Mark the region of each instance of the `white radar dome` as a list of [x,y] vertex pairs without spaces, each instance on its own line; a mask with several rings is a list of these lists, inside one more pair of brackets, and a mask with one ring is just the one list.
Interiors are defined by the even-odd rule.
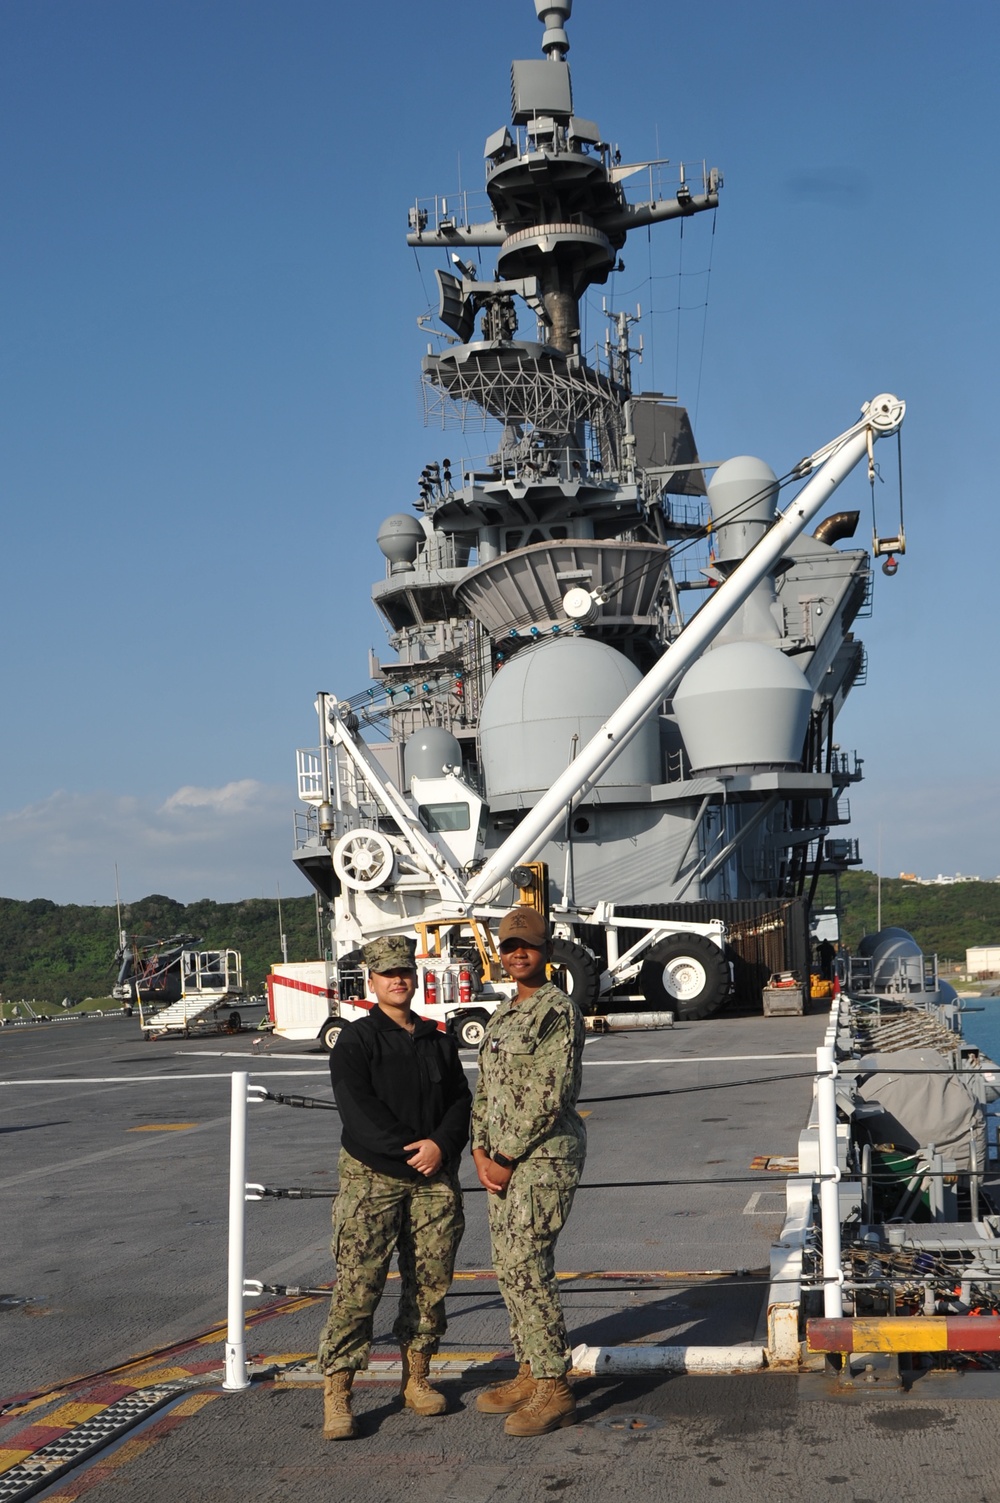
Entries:
[[418,551],[425,541],[425,532],[417,519],[405,513],[397,513],[386,518],[379,527],[376,540],[381,551],[389,562],[392,574],[412,570]]
[[[480,745],[488,798],[547,789],[639,682],[642,675],[629,659],[609,645],[582,636],[554,638],[535,648],[523,649],[495,675],[485,696],[480,716]],[[655,718],[645,724],[599,782],[601,787],[628,787],[661,782],[658,727]]]
[[814,693],[801,670],[782,652],[758,642],[732,642],[705,653],[685,674],[673,697],[673,708],[693,773],[719,769],[750,769],[799,766]]
[[404,744],[403,752],[405,781],[408,786],[413,777],[424,779],[442,778],[448,770],[462,767],[462,750],[457,738],[442,727],[426,727],[412,734]]
[[778,482],[773,470],[763,460],[742,454],[725,461],[717,470],[708,487],[708,499],[712,515],[715,553],[719,562],[743,559],[774,522]]

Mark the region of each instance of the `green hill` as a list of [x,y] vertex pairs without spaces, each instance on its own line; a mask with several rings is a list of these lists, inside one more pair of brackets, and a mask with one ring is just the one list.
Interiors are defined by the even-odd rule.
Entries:
[[[0,997],[16,1001],[22,998],[58,1003],[65,997],[106,996],[115,980],[114,956],[117,946],[117,918],[115,908],[56,904],[43,898],[26,901],[0,898]],[[232,947],[242,952],[245,983],[252,993],[263,993],[266,972],[281,957],[276,900],[256,899],[233,903],[200,902],[184,905],[162,895],[152,895],[123,908],[123,923],[130,934],[158,940],[181,932],[202,936],[205,947]],[[1000,883],[963,883],[950,886],[922,886],[896,879],[882,879],[882,923],[909,929],[926,953],[936,952],[940,958],[964,962],[967,946],[1000,942]],[[849,872],[841,878],[842,936],[848,947],[855,948],[862,935],[877,928],[877,878],[872,872]],[[305,896],[281,901],[289,961],[315,959],[318,949],[314,899]],[[817,905],[834,904],[833,880],[822,881],[817,893]]]
[[[16,1001],[23,998],[59,1003],[64,997],[107,996],[116,978],[114,960],[119,932],[115,907],[60,905],[45,899],[24,900],[0,899],[0,997]],[[202,936],[204,948],[235,948],[242,953],[244,982],[251,993],[263,994],[265,977],[272,963],[281,959],[277,900],[255,899],[232,903],[200,902],[184,905],[162,895],[152,895],[122,908],[122,923],[130,935],[156,940],[180,933]],[[290,961],[313,959],[318,955],[315,901],[311,897],[282,899],[282,916]]]
[[[966,882],[942,886],[927,886],[897,879],[881,879],[881,926],[898,926],[910,931],[926,954],[937,953],[940,960],[964,961],[967,947],[1000,943],[1000,882]],[[847,872],[841,879],[842,942],[854,950],[863,934],[877,930],[878,880],[874,872]],[[817,892],[816,905],[834,905],[833,879],[823,879]]]

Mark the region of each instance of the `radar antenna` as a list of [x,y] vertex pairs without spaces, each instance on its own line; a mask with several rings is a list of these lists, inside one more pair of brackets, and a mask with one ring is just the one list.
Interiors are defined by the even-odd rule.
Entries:
[[550,61],[560,62],[564,60],[570,45],[564,26],[571,13],[573,0],[535,0],[536,15],[546,28],[542,41],[542,50]]

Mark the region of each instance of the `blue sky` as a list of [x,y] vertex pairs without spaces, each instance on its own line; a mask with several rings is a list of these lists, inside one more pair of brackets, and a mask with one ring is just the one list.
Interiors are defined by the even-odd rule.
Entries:
[[[409,508],[420,467],[457,444],[424,427],[417,379],[432,256],[419,269],[403,243],[413,198],[482,187],[482,141],[509,118],[509,59],[536,56],[541,32],[529,0],[356,7],[292,0],[5,0],[0,16],[3,355],[0,460],[4,500],[5,732],[0,743],[0,894],[108,902],[117,859],[125,895],[234,898],[304,890],[289,860],[295,747],[315,740],[314,690],[351,694],[367,682],[367,648],[384,644],[368,592],[382,565],[373,537],[384,515]],[[675,226],[632,237],[609,299],[644,306],[645,383],[689,403],[703,456],[758,453],[780,472],[852,423],[863,400],[886,388],[908,399],[903,445],[909,552],[894,580],[878,575],[873,619],[861,624],[871,668],[838,724],[841,744],[865,755],[868,779],[850,798],[868,866],[881,828],[883,870],[1000,872],[995,562],[1000,553],[992,444],[998,402],[996,5],[706,2],[694,7],[578,0],[570,25],[575,102],[631,160],[658,155],[718,164],[727,179],[713,238],[709,215],[686,226],[682,260]],[[895,454],[885,453],[880,522],[894,531]],[[868,487],[860,471],[837,497],[868,515]],[[596,338],[600,292],[587,318]]]

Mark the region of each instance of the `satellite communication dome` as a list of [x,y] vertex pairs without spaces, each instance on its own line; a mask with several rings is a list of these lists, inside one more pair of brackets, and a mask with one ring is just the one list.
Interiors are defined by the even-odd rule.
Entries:
[[405,742],[403,752],[405,781],[408,786],[413,776],[424,779],[441,778],[451,768],[462,768],[462,750],[457,738],[442,727],[426,727],[412,734]]
[[884,946],[890,939],[909,941],[915,945],[916,943],[909,931],[897,926],[887,926],[878,931],[865,934],[860,941],[857,948],[857,953],[861,956],[870,957],[875,951],[877,947]]
[[774,522],[778,480],[772,469],[764,461],[752,456],[741,455],[731,458],[719,466],[707,489],[713,522],[714,546],[717,559],[721,562],[743,559]]
[[899,927],[889,926],[873,934],[865,935],[859,945],[859,953],[872,958],[872,981],[876,990],[883,990],[894,984],[902,989],[919,990],[923,988],[923,954],[917,942],[909,932]]
[[396,513],[385,519],[379,527],[376,540],[380,549],[390,564],[390,573],[404,572],[412,569],[418,552],[425,541],[425,532],[417,519],[405,513]]
[[[524,648],[495,675],[484,698],[480,720],[481,753],[488,798],[547,789],[638,683],[642,674],[625,656],[605,643],[578,635],[549,639],[536,648]],[[647,722],[600,780],[601,787],[628,787],[661,782],[658,726],[654,719]]]
[[814,691],[799,668],[779,650],[758,642],[732,642],[705,653],[685,674],[673,697],[673,708],[693,773],[725,769],[746,771],[800,765]]

